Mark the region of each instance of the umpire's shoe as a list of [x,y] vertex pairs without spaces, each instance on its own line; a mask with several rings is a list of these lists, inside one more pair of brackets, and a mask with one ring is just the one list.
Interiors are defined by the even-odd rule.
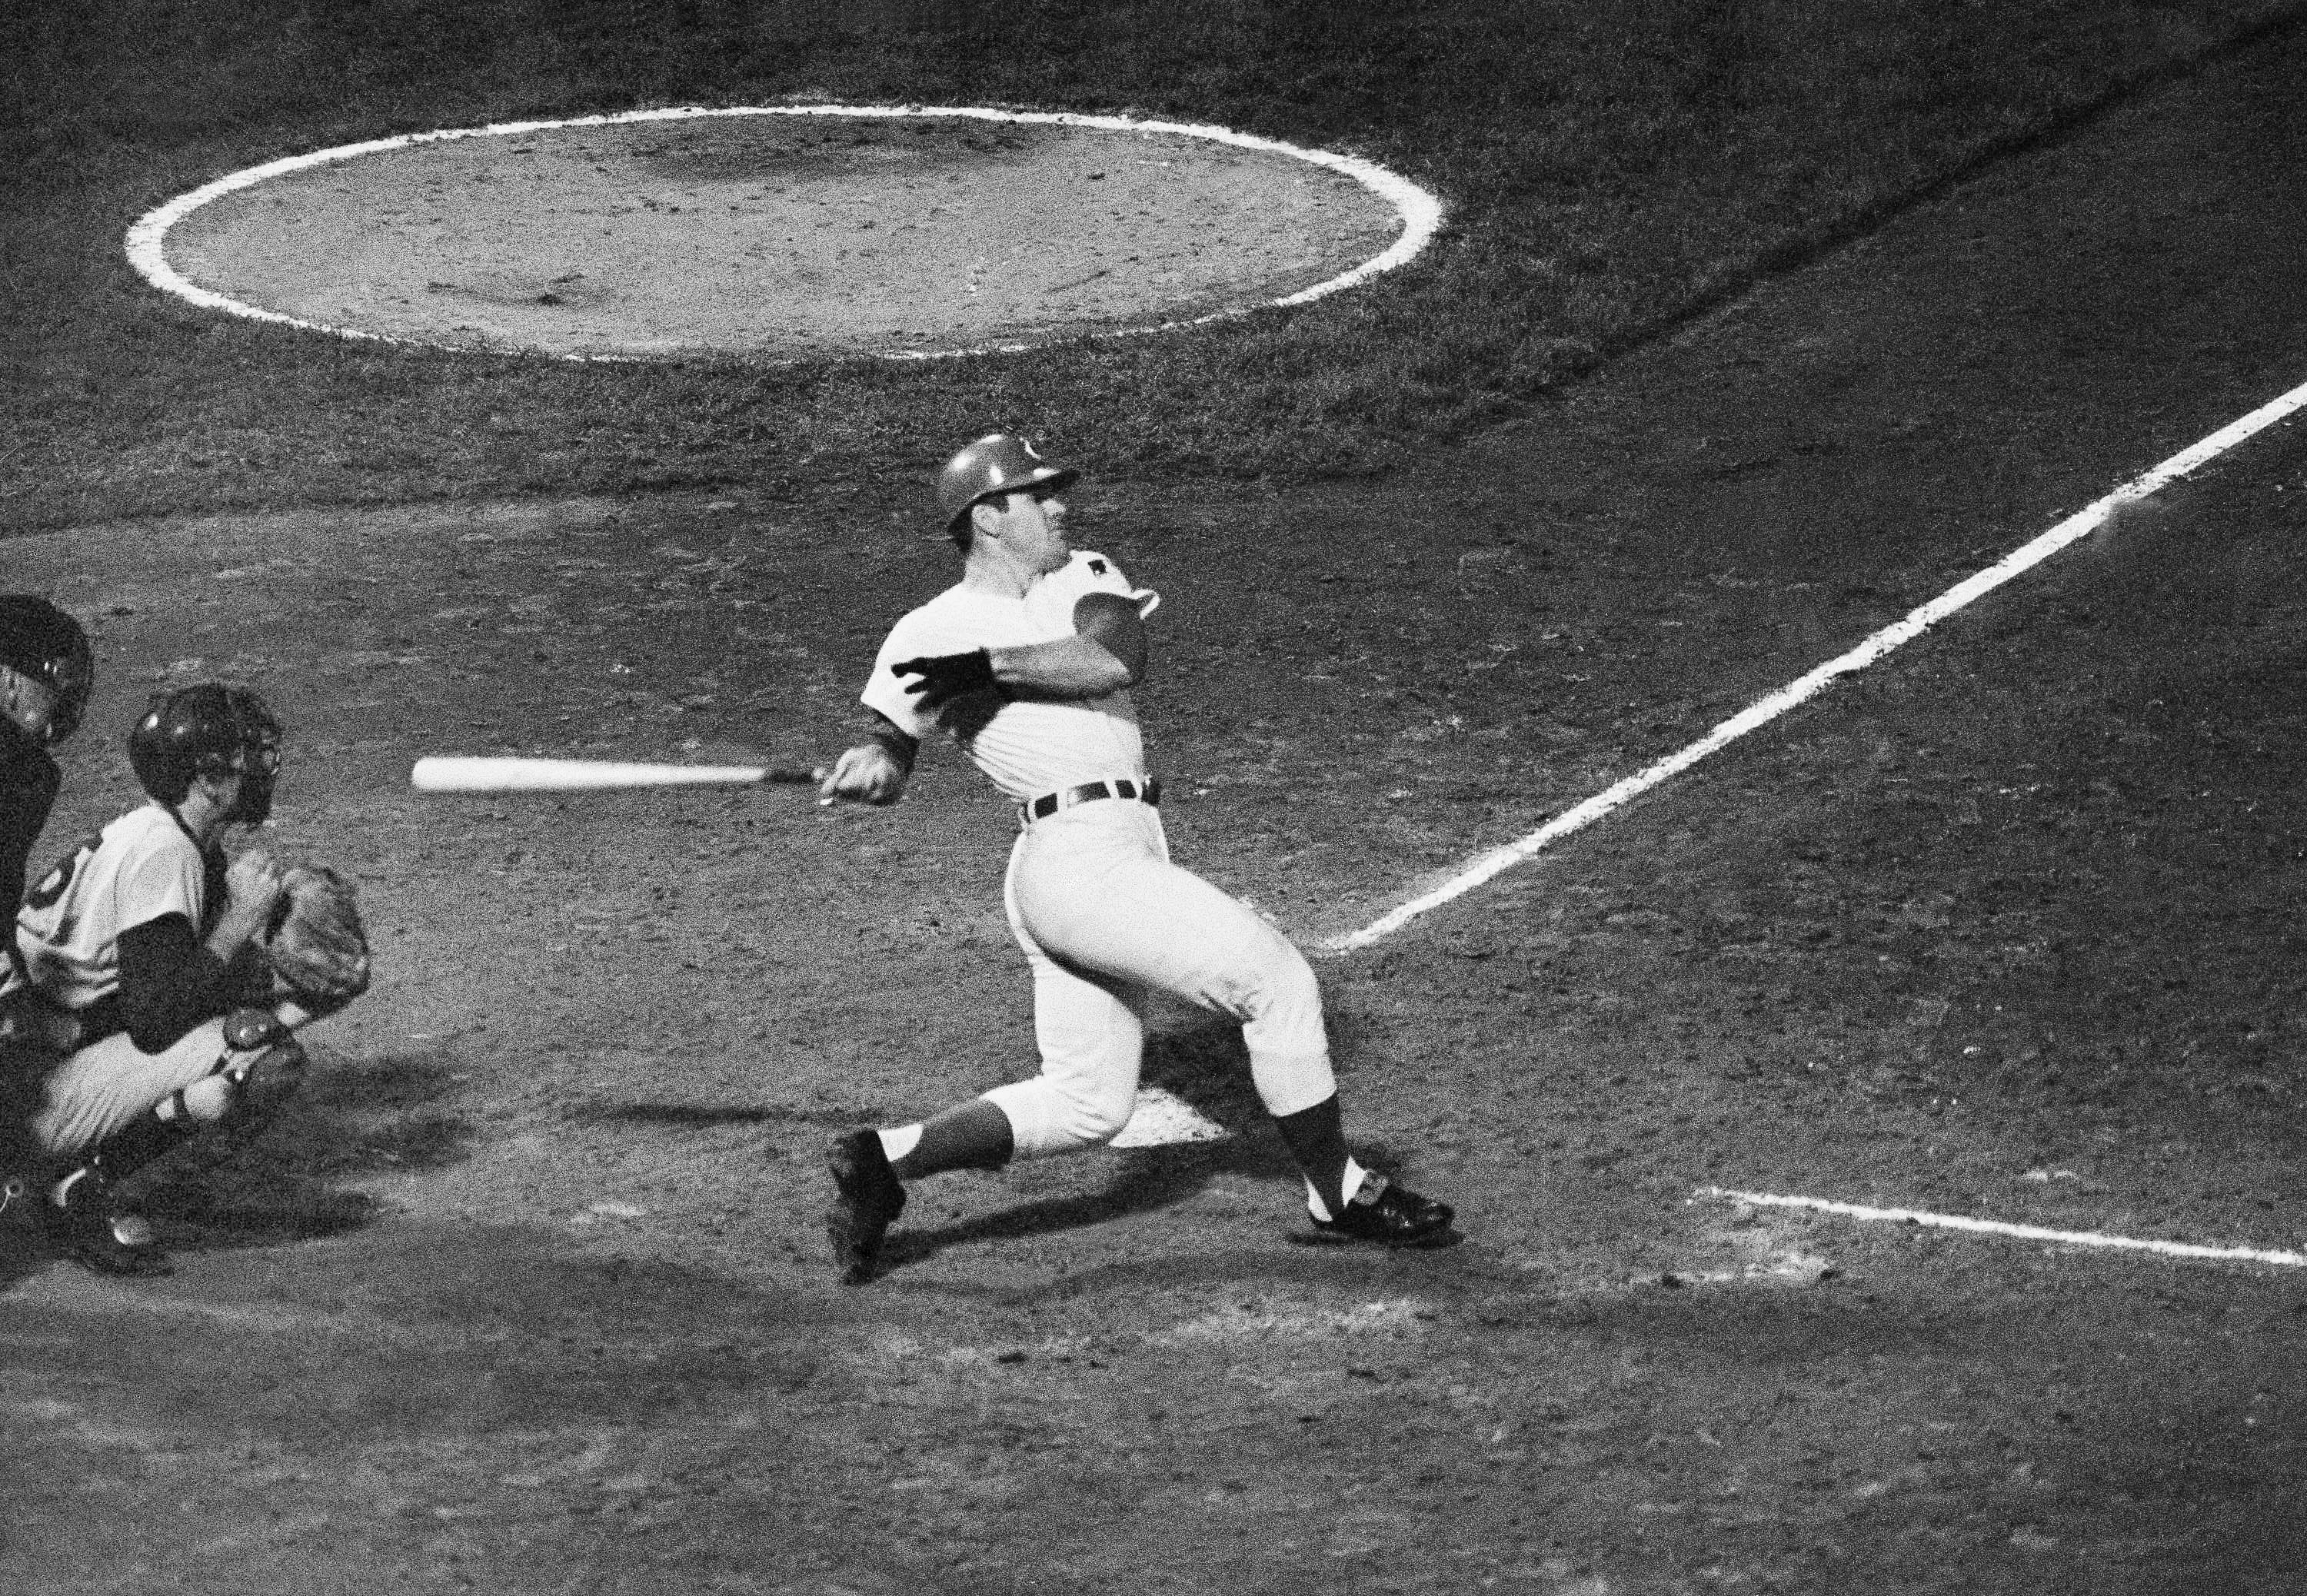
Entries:
[[827,1231],[836,1265],[841,1271],[845,1284],[861,1284],[870,1279],[888,1228],[899,1217],[906,1203],[906,1191],[891,1168],[877,1131],[869,1128],[847,1133],[835,1141],[828,1162],[836,1189],[836,1199],[827,1214]]
[[1447,1246],[1459,1239],[1451,1228],[1455,1211],[1450,1205],[1424,1198],[1375,1174],[1367,1174],[1351,1201],[1332,1219],[1313,1218],[1316,1235],[1325,1242],[1368,1243],[1401,1248]]
[[159,1276],[173,1273],[173,1265],[157,1242],[149,1222],[141,1216],[116,1212],[101,1170],[90,1165],[68,1174],[39,1206],[47,1237],[59,1252],[95,1273],[125,1276]]

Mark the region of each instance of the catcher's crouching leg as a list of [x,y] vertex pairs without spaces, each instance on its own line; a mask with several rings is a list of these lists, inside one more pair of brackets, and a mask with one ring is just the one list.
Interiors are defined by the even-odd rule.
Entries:
[[[102,1143],[103,1163],[117,1180],[186,1142],[197,1139],[218,1156],[227,1156],[263,1130],[300,1088],[309,1071],[309,1058],[294,1036],[275,1026],[253,1046],[236,1047],[219,1057],[212,1071],[162,1097],[149,1114]],[[235,1034],[234,1017],[226,1021],[228,1042],[253,1040],[245,1033]]]
[[[309,1069],[306,1055],[290,1033],[267,1011],[243,1011],[196,1030],[163,1055],[143,1055],[121,1036],[96,1045],[67,1063],[50,1081],[47,1105],[34,1123],[59,1173],[39,1209],[53,1239],[67,1255],[98,1272],[118,1275],[165,1275],[171,1267],[145,1219],[124,1206],[116,1187],[131,1175],[180,1148],[202,1165],[227,1159],[266,1125],[295,1092]],[[144,1091],[161,1090],[157,1102]]]
[[153,1110],[156,1122],[180,1121],[187,1132],[212,1131],[239,1140],[265,1127],[299,1088],[311,1070],[308,1055],[294,1036],[284,1036],[255,1050],[227,1054],[215,1072],[173,1093]]

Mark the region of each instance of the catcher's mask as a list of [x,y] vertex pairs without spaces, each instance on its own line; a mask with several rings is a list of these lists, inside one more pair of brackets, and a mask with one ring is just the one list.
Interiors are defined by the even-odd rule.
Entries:
[[1053,491],[1060,491],[1078,478],[1076,470],[1051,465],[1022,435],[997,432],[982,437],[953,456],[941,469],[936,483],[936,497],[945,530],[944,534],[967,549],[961,525],[972,507],[983,499],[1045,484]]
[[[24,732],[53,747],[69,738],[81,723],[93,683],[94,659],[88,636],[74,619],[47,601],[30,594],[0,594],[0,713]],[[25,683],[39,692],[23,691]]]
[[199,775],[243,774],[239,794],[226,819],[253,824],[268,818],[280,756],[281,726],[254,692],[211,681],[156,696],[128,737],[130,764],[147,794],[168,806],[181,803]]

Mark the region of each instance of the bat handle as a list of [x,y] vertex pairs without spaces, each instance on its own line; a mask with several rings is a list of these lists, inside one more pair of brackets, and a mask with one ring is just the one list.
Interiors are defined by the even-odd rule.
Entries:
[[768,769],[764,773],[763,781],[772,784],[815,785],[822,781],[826,773],[825,770],[790,766],[777,766]]

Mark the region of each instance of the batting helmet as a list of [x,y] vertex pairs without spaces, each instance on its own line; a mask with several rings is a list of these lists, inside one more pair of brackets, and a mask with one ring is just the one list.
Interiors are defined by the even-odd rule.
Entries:
[[93,653],[86,633],[73,618],[47,601],[28,594],[0,594],[0,666],[47,689],[51,701],[44,727],[27,727],[52,744],[62,742],[75,730],[82,719],[93,681]]
[[1061,490],[1077,479],[1077,471],[1051,465],[1023,436],[1008,433],[995,433],[981,438],[953,456],[943,466],[937,480],[937,501],[948,531],[976,503],[987,498],[1044,484]]
[[259,696],[249,690],[210,681],[157,696],[129,735],[128,750],[131,766],[148,795],[167,805],[182,802],[197,776],[242,770],[253,776],[236,811],[236,818],[261,821],[269,811],[271,779],[279,765],[281,727]]

